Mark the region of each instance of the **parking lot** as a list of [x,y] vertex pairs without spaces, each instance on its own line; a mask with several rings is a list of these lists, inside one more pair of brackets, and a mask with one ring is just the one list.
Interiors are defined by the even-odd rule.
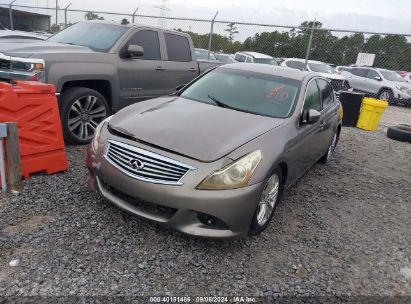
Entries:
[[[7,296],[75,296],[191,295],[318,296],[322,295],[367,296],[390,296],[411,295],[410,267],[411,231],[410,225],[411,161],[411,144],[388,139],[385,134],[387,126],[411,122],[411,109],[390,107],[385,113],[377,133],[351,128],[343,128],[340,142],[333,159],[328,165],[316,165],[287,193],[268,229],[259,236],[233,241],[212,241],[194,238],[142,220],[111,205],[86,188],[85,146],[67,146],[70,168],[68,172],[49,176],[41,175],[35,176],[25,183],[23,193],[4,195],[0,199],[0,294]],[[9,261],[19,259],[18,267],[9,267]]]

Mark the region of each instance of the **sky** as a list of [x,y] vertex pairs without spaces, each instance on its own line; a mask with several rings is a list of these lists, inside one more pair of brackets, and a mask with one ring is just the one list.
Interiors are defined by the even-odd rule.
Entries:
[[[167,6],[170,10],[166,15],[176,17],[188,17],[204,19],[211,19],[218,10],[217,20],[274,24],[297,26],[303,21],[316,19],[322,22],[324,27],[352,30],[411,34],[411,0],[289,0],[168,0]],[[162,0],[118,0],[114,1],[94,0],[57,0],[62,8],[71,3],[71,9],[81,9],[93,11],[105,11],[127,13],[132,13],[138,7],[138,13],[146,15],[160,15],[160,10],[154,7],[161,4]],[[199,31],[208,31],[208,25],[196,23],[190,24],[172,20],[168,27],[178,28],[193,27]],[[55,0],[17,0],[14,4],[55,7]],[[83,19],[84,13],[69,13],[69,21],[75,22]],[[121,17],[109,16],[104,19],[121,20]],[[59,15],[59,22],[64,22],[64,15],[62,11]],[[54,15],[53,11],[49,11],[49,15]],[[222,29],[216,28],[217,32]],[[45,13],[39,9],[38,12]]]

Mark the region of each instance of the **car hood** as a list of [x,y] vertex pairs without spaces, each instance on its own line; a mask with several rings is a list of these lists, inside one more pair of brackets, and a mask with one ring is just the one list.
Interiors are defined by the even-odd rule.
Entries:
[[179,97],[163,97],[135,104],[120,111],[111,118],[109,125],[112,133],[137,140],[147,144],[204,162],[210,162],[220,159],[239,147],[274,128],[280,126],[284,120],[261,116],[238,111],[198,102]]
[[0,52],[8,56],[28,58],[34,55],[38,56],[39,55],[49,53],[53,54],[60,53],[92,53],[93,51],[87,47],[82,46],[65,44],[53,42],[45,41],[31,42],[34,40],[27,41],[27,43],[21,43],[22,41],[20,39],[20,44],[12,41],[0,41]]
[[389,81],[392,85],[400,87],[405,87],[409,89],[411,89],[411,83],[407,82],[393,81]]

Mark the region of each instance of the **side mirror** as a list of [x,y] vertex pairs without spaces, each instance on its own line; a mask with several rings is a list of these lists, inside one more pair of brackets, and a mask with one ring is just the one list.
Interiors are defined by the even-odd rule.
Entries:
[[318,111],[314,109],[310,109],[306,112],[305,116],[306,115],[305,119],[302,121],[305,122],[307,124],[313,124],[319,121],[320,119],[321,113]]
[[182,84],[178,85],[175,89],[176,91],[180,91],[183,87],[185,87],[186,84]]
[[127,58],[132,58],[139,57],[143,56],[144,52],[144,48],[138,45],[132,45],[130,44],[127,48],[123,50],[122,55],[122,57]]
[[382,81],[382,78],[379,76],[375,76],[374,79],[378,81]]

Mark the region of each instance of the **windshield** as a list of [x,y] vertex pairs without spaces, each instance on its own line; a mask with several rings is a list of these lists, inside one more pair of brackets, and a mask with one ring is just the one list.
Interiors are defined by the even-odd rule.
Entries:
[[276,61],[274,59],[268,58],[254,58],[254,63],[264,64],[273,65],[278,65]]
[[228,55],[217,54],[216,57],[216,59],[220,62],[228,64],[229,63],[233,63],[233,59]]
[[408,82],[403,78],[398,74],[398,73],[390,71],[384,71],[380,70],[380,72],[386,80],[392,81],[403,82]]
[[337,72],[330,66],[326,64],[320,63],[308,63],[308,65],[311,71],[317,72],[320,73],[337,74]]
[[280,118],[288,117],[291,113],[295,104],[300,85],[300,81],[276,76],[253,72],[220,67],[208,73],[195,82],[184,91],[180,96],[193,100],[218,106],[219,105],[245,112],[261,115]]
[[[199,59],[208,60],[208,50],[202,49],[195,49],[195,53],[198,60]],[[210,56],[209,60],[217,60],[215,56],[212,52],[210,52]]]
[[48,41],[83,46],[88,47],[93,50],[103,52],[108,52],[110,49],[117,41],[128,29],[128,27],[106,24],[87,22],[82,22],[71,26],[49,38]]

